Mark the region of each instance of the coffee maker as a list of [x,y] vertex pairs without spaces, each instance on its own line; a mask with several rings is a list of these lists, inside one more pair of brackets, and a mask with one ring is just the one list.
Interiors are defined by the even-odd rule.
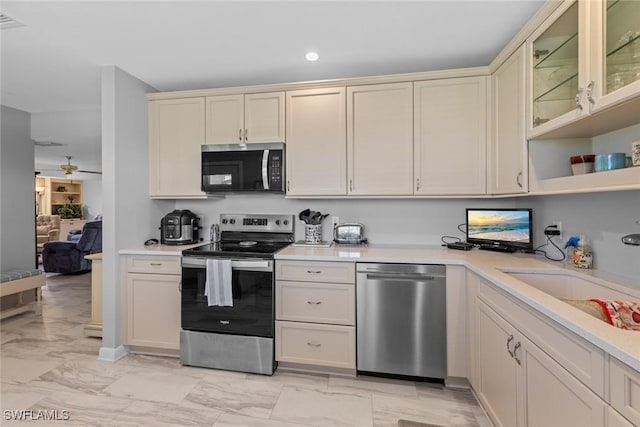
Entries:
[[189,210],[175,210],[162,218],[160,227],[161,233],[161,243],[168,245],[184,245],[198,243],[200,240],[200,218]]

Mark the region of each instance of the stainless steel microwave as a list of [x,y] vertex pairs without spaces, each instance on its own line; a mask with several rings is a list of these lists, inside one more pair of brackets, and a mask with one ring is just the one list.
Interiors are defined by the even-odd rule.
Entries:
[[202,145],[202,191],[209,193],[263,192],[276,193],[285,193],[285,143],[270,143],[268,144],[222,144]]

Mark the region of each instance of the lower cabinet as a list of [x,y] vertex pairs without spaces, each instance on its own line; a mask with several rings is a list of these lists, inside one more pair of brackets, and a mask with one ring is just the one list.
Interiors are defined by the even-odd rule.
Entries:
[[480,377],[479,390],[479,396],[492,419],[499,425],[507,427],[522,425],[518,421],[518,407],[522,407],[522,403],[518,401],[522,393],[518,393],[518,367],[506,347],[510,345],[513,349],[514,343],[513,328],[502,318],[481,302],[477,302],[478,335],[478,353]]
[[[467,341],[474,347],[469,358],[471,383],[480,401],[496,426],[512,427],[575,426],[625,426],[625,417],[610,407],[604,399],[604,387],[600,379],[605,377],[605,357],[601,351],[568,331],[561,331],[559,326],[546,322],[476,275],[468,273],[467,277],[473,299],[469,298],[471,317],[469,336],[475,339]],[[552,345],[558,334],[564,334],[563,346],[561,356]],[[565,358],[573,360],[573,364],[566,363]],[[612,382],[612,402],[614,395]]]
[[625,417],[632,422],[633,425],[640,425],[640,374],[635,370],[625,364],[614,358],[610,358],[609,364],[610,370],[610,393],[611,405]]
[[294,366],[298,368],[314,370],[325,368],[333,368],[355,372],[356,364],[355,297],[355,267],[354,263],[328,262],[276,261],[276,315],[275,358],[283,366]]
[[125,317],[125,345],[133,346],[132,351],[155,352],[162,353],[168,350],[174,351],[180,349],[180,327],[181,323],[180,296],[179,288],[181,279],[180,256],[127,256],[124,261],[124,277],[126,304]]

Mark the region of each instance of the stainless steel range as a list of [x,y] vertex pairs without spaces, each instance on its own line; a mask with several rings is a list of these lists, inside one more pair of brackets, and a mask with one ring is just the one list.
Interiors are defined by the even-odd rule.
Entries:
[[[274,253],[290,244],[294,239],[294,220],[293,215],[220,214],[220,242],[205,245],[182,251],[182,298],[181,363],[187,365],[272,375],[275,369],[274,348]],[[226,297],[226,303],[214,300],[212,305],[211,294],[218,292]]]

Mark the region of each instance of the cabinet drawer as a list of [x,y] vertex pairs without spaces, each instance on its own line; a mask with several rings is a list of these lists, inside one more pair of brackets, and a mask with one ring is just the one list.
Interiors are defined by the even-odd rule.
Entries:
[[356,342],[355,327],[347,326],[323,325],[276,321],[276,361],[353,369],[355,368],[355,348]]
[[487,282],[482,280],[478,289],[478,297],[494,309],[560,364],[602,398],[604,394],[604,373],[605,367],[604,352],[590,343],[558,325],[551,324],[549,320],[543,319],[541,314],[535,314],[517,303],[510,297]]
[[276,279],[281,280],[303,281],[322,282],[345,283],[355,283],[355,263],[339,262],[317,262],[295,261],[276,261]]
[[610,358],[610,400],[611,405],[634,425],[640,425],[640,373],[636,371],[614,358]]
[[281,320],[298,321],[347,325],[355,326],[355,286],[348,284],[338,284],[303,282],[297,282],[277,281],[276,286],[276,319]]
[[181,258],[178,256],[148,256],[129,256],[127,259],[127,271],[131,273],[149,273],[162,274],[181,275]]

